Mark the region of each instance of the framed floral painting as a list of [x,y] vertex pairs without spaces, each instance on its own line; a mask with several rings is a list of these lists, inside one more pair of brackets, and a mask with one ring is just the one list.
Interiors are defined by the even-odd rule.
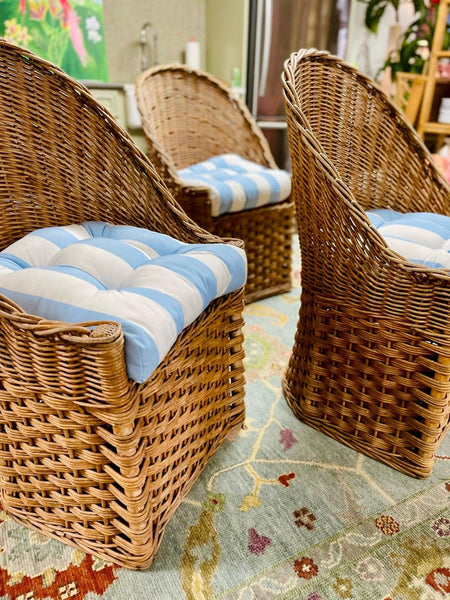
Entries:
[[74,78],[88,80],[108,81],[108,69],[103,22],[103,0],[0,0],[0,36],[31,51],[57,65]]

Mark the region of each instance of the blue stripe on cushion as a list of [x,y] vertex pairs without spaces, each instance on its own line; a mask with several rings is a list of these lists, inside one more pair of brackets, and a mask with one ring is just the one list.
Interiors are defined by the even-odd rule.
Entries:
[[1,262],[6,261],[4,266],[8,268],[14,268],[7,265],[11,264],[17,267],[13,270],[17,270],[17,268],[28,268],[31,266],[28,262],[21,258],[13,255],[3,251],[0,254],[0,258]]
[[450,231],[450,217],[448,216],[435,213],[429,213],[421,212],[419,213],[405,213],[404,218],[412,222],[429,222],[434,223],[440,225]]
[[253,208],[257,206],[259,193],[259,188],[256,182],[252,180],[252,179],[245,175],[236,175],[231,180],[241,185],[244,191],[246,197],[246,201],[245,208]]
[[178,248],[184,244],[177,240],[172,238],[168,235],[132,226],[108,225],[104,228],[104,238],[124,240],[125,239],[136,241],[148,246],[154,250],[158,255],[171,254],[176,252]]
[[101,238],[105,237],[105,231],[112,226],[104,222],[91,221],[83,222],[83,225],[87,231],[92,237],[96,237]]
[[449,216],[433,213],[420,212],[416,213],[401,213],[401,212],[389,209],[372,209],[366,212],[366,214],[369,219],[376,227],[380,224],[385,223],[390,223],[398,221],[403,222],[407,221],[415,224],[429,222],[443,227],[448,231],[450,231],[450,218]]
[[42,299],[32,295],[11,290],[0,286],[0,292],[22,307],[26,307],[27,312],[48,319],[74,324],[95,321],[111,321],[120,323],[123,329],[125,341],[124,348],[128,376],[138,383],[145,382],[161,360],[156,344],[146,331],[137,324],[123,318],[98,311],[90,310],[48,299]]
[[408,227],[409,232],[406,239],[415,239],[420,242],[421,232],[431,232],[439,236],[443,240],[450,239],[450,217],[447,217],[448,223],[442,220],[432,220],[425,217],[421,220],[412,218],[408,215],[401,219],[395,220],[381,225],[379,229],[388,229],[392,231],[396,227]]
[[45,239],[62,248],[80,240],[74,234],[67,230],[62,227],[47,227],[32,232],[27,235],[30,235],[40,237]]
[[413,260],[414,263],[421,264],[427,267],[439,269],[446,269],[450,268],[450,267],[445,265],[440,262],[428,261],[416,259]]
[[372,209],[366,212],[369,220],[375,219],[373,223],[376,227],[375,222],[380,225],[387,222],[394,220],[400,217],[403,213],[389,209]]
[[198,165],[194,165],[190,167],[187,167],[182,170],[184,176],[195,176],[201,178],[212,172],[216,172],[217,170],[216,168],[212,169],[208,168],[208,164],[200,163]]
[[210,182],[208,183],[205,179],[205,182],[213,188],[216,192],[219,198],[219,214],[229,212],[232,206],[234,198],[234,193],[232,188],[229,184],[219,181]]
[[[132,267],[133,269],[149,261],[148,256],[138,249],[131,245],[117,239],[99,238],[91,238],[84,240],[80,240],[76,242],[76,246],[89,246],[93,248],[98,248],[104,252],[108,253],[110,256],[109,260],[113,260],[112,264],[114,264],[114,259],[119,258]],[[102,261],[108,257],[102,257]]]
[[185,255],[177,254],[177,258],[175,261],[173,256],[161,256],[153,260],[151,263],[163,267],[174,272],[183,277],[194,285],[200,294],[202,299],[204,309],[217,294],[217,283],[215,275],[206,265],[195,259]]
[[[229,245],[219,244],[192,244],[188,247],[183,249],[177,253],[188,253],[194,251],[200,252],[209,251],[222,260],[226,265],[231,277],[230,283],[225,293],[239,289],[246,283],[246,267],[247,267],[244,253],[241,254],[240,250]],[[238,256],[240,260],[236,260]]]
[[224,156],[219,156],[211,158],[211,163],[220,169],[231,169],[235,173],[248,173],[248,167],[247,169],[243,160],[241,164],[237,163],[227,160],[227,155]]

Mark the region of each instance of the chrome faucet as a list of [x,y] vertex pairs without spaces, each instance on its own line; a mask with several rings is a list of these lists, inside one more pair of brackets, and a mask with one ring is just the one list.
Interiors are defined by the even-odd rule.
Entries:
[[151,39],[151,47],[152,63],[154,66],[158,65],[157,46],[157,36],[155,30],[151,22],[146,22],[142,27],[140,33],[141,62],[141,71],[146,70],[149,66],[148,56],[149,52],[149,43],[147,37],[147,30],[150,29]]

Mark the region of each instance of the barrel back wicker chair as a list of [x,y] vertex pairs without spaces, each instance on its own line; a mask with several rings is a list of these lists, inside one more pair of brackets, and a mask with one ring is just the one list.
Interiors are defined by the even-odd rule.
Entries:
[[216,156],[228,153],[234,153],[245,159],[273,169],[277,167],[266,140],[246,106],[220,81],[207,73],[178,64],[155,67],[141,74],[136,82],[136,96],[148,147],[148,155],[177,200],[189,216],[203,228],[222,237],[238,238],[244,240],[248,263],[248,274],[245,299],[247,303],[291,289],[291,256],[294,206],[290,199],[256,208],[212,216],[211,205],[207,190],[181,181],[178,171]]
[[337,58],[316,50],[301,50],[286,61],[282,77],[288,121],[289,144],[292,163],[292,192],[296,207],[302,265],[302,285],[300,314],[292,355],[283,379],[284,394],[294,413],[308,424],[357,450],[413,476],[426,477],[431,472],[437,448],[449,426],[450,410],[450,270],[422,266],[412,262],[392,250],[367,218],[368,209],[392,209],[402,213],[423,212],[450,215],[449,188],[434,164],[428,151],[406,120],[372,81]]
[[[193,323],[184,329],[160,365],[144,383],[136,383],[126,375],[123,328],[115,321],[94,326],[52,321],[27,314],[6,296],[0,296],[0,499],[4,510],[19,522],[104,559],[131,568],[145,568],[151,563],[168,521],[208,461],[230,431],[241,424],[244,417],[242,312],[244,287],[212,301]],[[0,39],[0,121],[3,129],[0,144],[0,238],[3,249],[34,229],[96,220],[150,229],[187,243],[202,244],[223,241],[200,228],[183,213],[146,157],[104,108],[95,101],[90,92],[52,64]],[[242,248],[242,241],[228,241]]]

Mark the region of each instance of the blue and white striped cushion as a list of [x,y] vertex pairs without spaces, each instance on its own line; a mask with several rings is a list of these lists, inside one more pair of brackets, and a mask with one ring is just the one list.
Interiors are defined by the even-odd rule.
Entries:
[[243,158],[235,154],[223,154],[209,159],[178,171],[179,176],[183,183],[193,187],[207,187],[211,205],[211,212],[214,217],[230,212],[236,212],[282,201],[289,197],[291,189],[291,182],[289,172],[279,169],[270,169]]
[[450,217],[432,213],[402,213],[388,209],[376,209],[366,213],[373,226],[378,230],[388,245],[392,249],[408,260],[428,267],[450,269]]
[[243,250],[229,244],[185,244],[162,234],[130,226],[115,226],[100,222],[87,222],[76,225],[36,230],[0,252],[0,293],[12,299],[27,312],[49,319],[74,323],[102,320],[111,320],[121,323],[125,338],[125,358],[129,377],[138,382],[145,381],[169,351],[181,330],[194,321],[213,299],[243,287],[246,279],[246,258]]

